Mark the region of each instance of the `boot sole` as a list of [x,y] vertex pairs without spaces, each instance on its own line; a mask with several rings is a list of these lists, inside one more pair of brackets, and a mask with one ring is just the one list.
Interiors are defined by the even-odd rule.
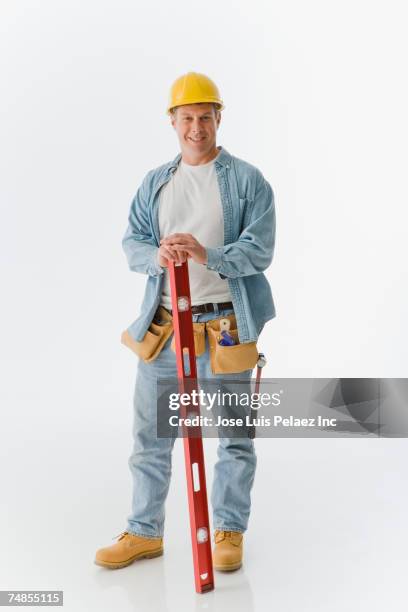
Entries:
[[242,566],[242,562],[239,562],[234,564],[228,565],[213,565],[214,569],[218,571],[226,571],[226,572],[230,571],[234,571],[238,569]]
[[129,565],[135,561],[141,559],[148,559],[158,557],[163,555],[163,549],[155,551],[151,551],[144,553],[140,553],[129,559],[125,561],[121,562],[107,562],[95,559],[94,563],[100,566],[111,569],[117,569],[125,567]]

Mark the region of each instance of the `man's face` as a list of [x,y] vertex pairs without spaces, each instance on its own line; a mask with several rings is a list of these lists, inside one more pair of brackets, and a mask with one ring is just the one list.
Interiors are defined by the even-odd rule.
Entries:
[[179,140],[182,152],[186,153],[193,157],[204,155],[214,149],[216,145],[216,134],[221,118],[221,113],[215,110],[214,105],[207,103],[196,103],[198,104],[185,105],[178,107],[171,119],[172,124],[177,133]]

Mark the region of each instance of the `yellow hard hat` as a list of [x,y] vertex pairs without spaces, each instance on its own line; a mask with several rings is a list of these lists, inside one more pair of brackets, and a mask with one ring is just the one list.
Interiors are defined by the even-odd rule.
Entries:
[[203,74],[193,72],[189,72],[177,79],[173,84],[170,91],[169,102],[166,114],[170,114],[170,109],[186,104],[203,103],[216,103],[221,111],[225,108],[221,99],[218,88],[210,78]]

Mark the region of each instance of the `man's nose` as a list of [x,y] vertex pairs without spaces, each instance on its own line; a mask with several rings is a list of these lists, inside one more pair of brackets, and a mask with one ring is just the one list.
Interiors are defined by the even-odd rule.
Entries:
[[199,118],[194,118],[192,124],[192,130],[199,133],[201,131],[202,127],[201,123]]

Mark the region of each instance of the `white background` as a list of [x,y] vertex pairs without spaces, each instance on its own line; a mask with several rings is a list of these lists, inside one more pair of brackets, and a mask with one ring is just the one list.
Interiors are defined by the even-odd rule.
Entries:
[[[176,444],[172,483],[167,505],[165,556],[114,572],[93,566],[94,551],[125,529],[131,489],[127,460],[131,450],[132,399],[137,358],[120,343],[120,333],[137,317],[146,278],[129,271],[121,245],[131,201],[146,171],[176,157],[178,142],[165,111],[170,83],[189,70],[207,73],[218,84],[225,104],[217,141],[231,153],[258,166],[275,191],[277,218],[276,254],[268,275],[276,301],[277,318],[266,326],[260,344],[269,360],[265,374],[270,377],[407,377],[406,223],[407,219],[406,148],[407,137],[406,30],[403,2],[265,1],[186,2],[30,1],[2,1],[0,17],[1,113],[1,432],[0,589],[64,589],[67,610],[154,610],[211,609],[303,611],[404,609],[407,538],[405,518],[408,509],[405,440],[268,440],[257,443],[258,463],[250,527],[245,538],[245,566],[233,575],[217,575],[216,592],[202,596],[194,595],[182,445]],[[206,440],[209,487],[216,447]]]

